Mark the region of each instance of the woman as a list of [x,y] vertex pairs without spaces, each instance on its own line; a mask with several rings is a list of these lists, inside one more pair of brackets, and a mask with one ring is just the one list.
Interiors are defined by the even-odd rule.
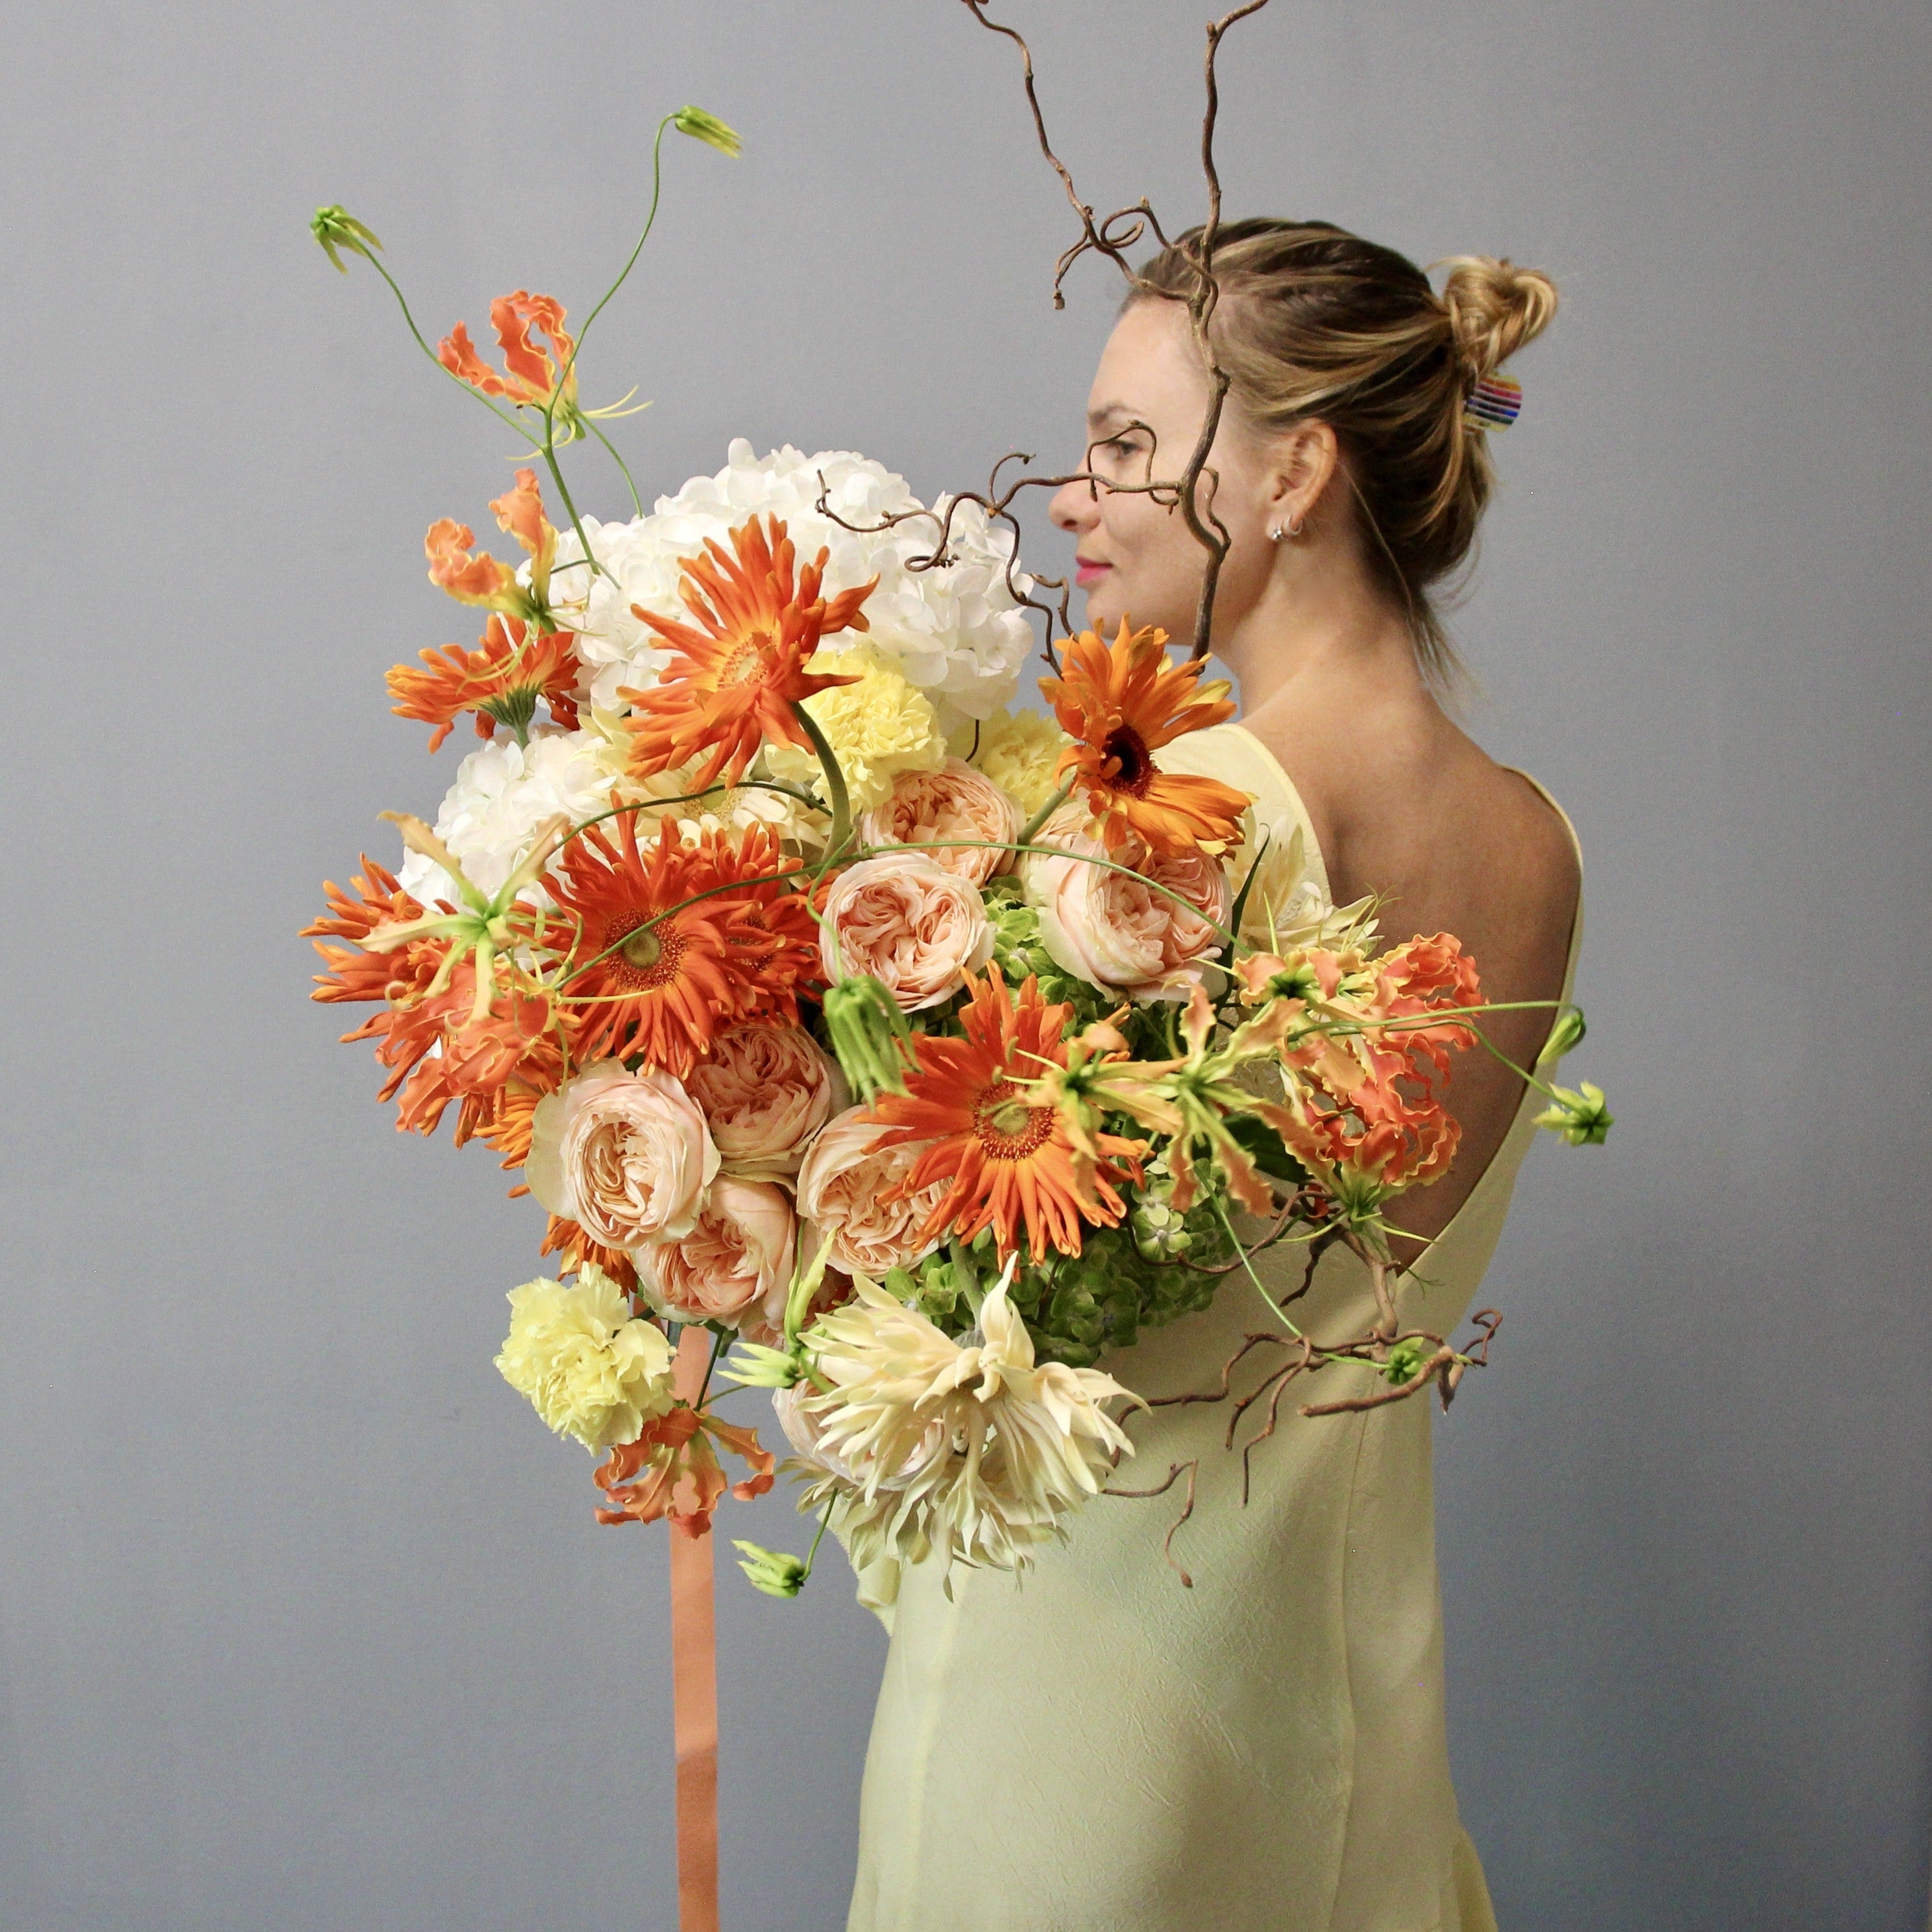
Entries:
[[[897,1580],[893,1639],[867,1762],[852,1932],[1474,1932],[1494,1924],[1479,1863],[1458,1822],[1447,1762],[1427,1406],[1419,1400],[1364,1414],[1307,1419],[1290,1400],[1252,1462],[1246,1508],[1222,1406],[1166,1407],[1136,1423],[1137,1482],[1198,1457],[1196,1508],[1175,1545],[1194,1582],[1184,1588],[1162,1549],[1178,1501],[1096,1501],[1025,1578],[916,1566]],[[1375,893],[1385,932],[1454,932],[1476,958],[1492,1001],[1553,1001],[1568,994],[1580,920],[1579,861],[1567,821],[1530,779],[1493,764],[1446,716],[1439,698],[1457,670],[1430,594],[1468,556],[1492,483],[1485,430],[1466,410],[1479,382],[1546,324],[1556,301],[1547,279],[1496,261],[1459,257],[1440,296],[1406,259],[1327,226],[1252,220],[1223,230],[1213,260],[1220,292],[1212,340],[1232,383],[1202,490],[1231,538],[1213,610],[1213,648],[1240,680],[1243,720],[1180,741],[1169,762],[1243,785],[1268,820],[1300,826],[1312,881],[1338,904]],[[1069,484],[1054,500],[1054,522],[1073,535],[1090,625],[1150,624],[1190,638],[1205,555],[1177,510],[1132,486],[1178,476],[1205,419],[1210,384],[1185,308],[1192,271],[1172,248],[1144,271],[1107,344],[1090,400],[1090,466],[1105,485]],[[1498,1234],[1534,1112],[1516,1076],[1478,1048],[1454,1068],[1449,1100],[1465,1131],[1457,1162],[1396,1216],[1413,1246],[1402,1303],[1444,1332],[1465,1315]],[[1266,1322],[1254,1297],[1227,1288],[1208,1312],[1154,1332],[1109,1368],[1148,1395],[1212,1389],[1244,1334]],[[1360,1332],[1370,1290],[1360,1264],[1338,1250],[1325,1256],[1296,1317],[1313,1334]],[[1533,1008],[1490,1022],[1489,1038],[1520,1064],[1538,1054],[1550,1016]],[[1285,1294],[1300,1265],[1278,1250],[1265,1256]]]

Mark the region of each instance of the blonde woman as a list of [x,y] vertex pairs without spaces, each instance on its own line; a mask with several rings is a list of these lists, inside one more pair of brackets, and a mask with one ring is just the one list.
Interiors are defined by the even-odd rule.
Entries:
[[[1288,1401],[1242,1503],[1240,1457],[1223,1450],[1224,1408],[1164,1407],[1133,1430],[1149,1480],[1198,1456],[1200,1495],[1177,1547],[1195,1580],[1184,1589],[1162,1551],[1174,1501],[1096,1502],[1025,1578],[918,1565],[872,1584],[894,1630],[867,1762],[852,1932],[1478,1932],[1494,1924],[1479,1861],[1459,1822],[1447,1761],[1428,1409],[1418,1400],[1364,1414],[1304,1419]],[[1579,856],[1567,820],[1533,780],[1492,762],[1444,708],[1459,670],[1432,598],[1468,556],[1493,479],[1478,386],[1549,322],[1556,296],[1546,278],[1486,258],[1456,258],[1440,290],[1402,256],[1324,224],[1249,220],[1221,231],[1212,345],[1232,382],[1202,490],[1231,538],[1213,610],[1212,648],[1240,679],[1242,718],[1177,744],[1174,760],[1252,791],[1266,818],[1300,827],[1310,882],[1337,904],[1375,893],[1388,933],[1455,932],[1476,957],[1491,1000],[1554,1000],[1568,994],[1580,928]],[[1132,487],[1179,477],[1205,418],[1210,380],[1186,308],[1193,279],[1182,242],[1147,266],[1107,343],[1088,403],[1089,466],[1102,482],[1066,486],[1053,518],[1073,538],[1089,623],[1110,630],[1124,618],[1191,638],[1205,556],[1178,510]],[[1454,1168],[1405,1203],[1412,1293],[1444,1330],[1466,1312],[1499,1234],[1534,1111],[1514,1075],[1478,1051],[1455,1067],[1449,1098],[1465,1131]],[[1209,1389],[1258,1313],[1253,1297],[1228,1291],[1206,1312],[1148,1334],[1118,1369],[1147,1395]],[[1358,1332],[1370,1289],[1358,1263],[1332,1252],[1295,1313],[1314,1334]],[[1533,1010],[1497,1016],[1490,1037],[1519,1064],[1534,1059],[1550,1021]],[[1280,1250],[1267,1255],[1287,1292],[1300,1264]]]

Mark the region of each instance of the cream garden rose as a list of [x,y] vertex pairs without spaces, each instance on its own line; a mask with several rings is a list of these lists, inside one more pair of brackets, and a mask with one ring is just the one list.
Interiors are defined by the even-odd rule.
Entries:
[[896,1193],[926,1148],[925,1144],[874,1149],[884,1126],[863,1108],[852,1108],[834,1118],[814,1142],[800,1174],[798,1196],[799,1215],[808,1226],[807,1250],[814,1255],[820,1242],[829,1242],[828,1264],[843,1273],[878,1280],[894,1266],[911,1265],[934,1250],[938,1242],[920,1238],[920,1231],[948,1188],[943,1179],[902,1198]]
[[527,1397],[554,1432],[572,1436],[593,1451],[635,1441],[647,1423],[668,1413],[672,1405],[671,1352],[665,1334],[655,1324],[633,1317],[628,1300],[598,1267],[589,1263],[572,1287],[552,1279],[538,1279],[511,1292],[512,1328],[495,1364],[511,1385]]
[[[870,844],[921,848],[934,864],[976,885],[982,885],[1012,863],[1012,854],[996,848],[1015,839],[1023,821],[1018,803],[988,777],[958,758],[950,758],[940,771],[902,771],[894,780],[891,796],[884,804],[866,812],[860,820],[861,836]],[[981,846],[946,843],[954,841],[992,841]]]
[[[1183,1000],[1215,970],[1206,957],[1225,944],[1220,932],[1231,914],[1232,896],[1225,869],[1217,859],[1199,852],[1154,860],[1137,838],[1111,852],[1088,831],[1084,807],[1073,803],[1055,813],[1039,837],[1060,850],[1026,858],[1022,868],[1027,898],[1039,912],[1042,943],[1062,969],[1099,986],[1143,1000]],[[1088,862],[1110,859],[1113,866]]]
[[847,1099],[844,1082],[836,1066],[803,1030],[794,1027],[751,1023],[730,1028],[715,1040],[710,1054],[693,1068],[686,1084],[704,1110],[724,1172],[748,1178],[773,1179],[796,1174],[808,1142]]
[[722,1174],[710,1188],[693,1228],[680,1238],[650,1244],[638,1250],[636,1259],[644,1293],[663,1312],[680,1322],[716,1321],[734,1324],[774,1294],[782,1300],[791,1280],[796,1220],[785,1190],[775,1184]]
[[991,958],[994,941],[977,888],[916,851],[896,850],[859,862],[842,874],[826,896],[820,956],[830,980],[868,974],[881,982],[904,1011],[915,1012],[938,1004],[955,992]]
[[525,1176],[533,1196],[553,1214],[579,1223],[593,1242],[624,1250],[688,1234],[695,1226],[705,1190],[718,1172],[721,1161],[702,1112],[678,1079],[658,1069],[633,1075],[616,1060],[595,1064],[536,1106]]

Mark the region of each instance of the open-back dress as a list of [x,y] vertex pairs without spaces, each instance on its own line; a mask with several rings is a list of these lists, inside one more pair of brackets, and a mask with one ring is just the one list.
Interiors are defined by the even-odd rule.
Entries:
[[[1227,1450],[1228,1404],[1166,1407],[1136,1418],[1117,1486],[1148,1486],[1198,1458],[1197,1500],[1172,1552],[1193,1580],[1186,1588],[1162,1547],[1185,1484],[1154,1500],[1094,1498],[1023,1576],[954,1567],[948,1595],[937,1564],[875,1565],[860,1576],[860,1595],[887,1620],[892,1635],[865,1768],[858,1870],[848,1932],[1493,1932],[1481,1865],[1460,1822],[1447,1759],[1442,1621],[1434,1548],[1431,1401],[1423,1396],[1370,1412],[1309,1419],[1298,1404],[1371,1391],[1370,1371],[1341,1364],[1291,1384],[1272,1438],[1255,1448],[1244,1508],[1240,1449]],[[1447,1334],[1466,1316],[1501,1232],[1538,1105],[1527,1092],[1503,1144],[1461,1208],[1399,1292],[1405,1315]],[[1099,1365],[1145,1396],[1214,1389],[1244,1334],[1270,1325],[1251,1282],[1227,1277],[1209,1310],[1153,1331]],[[1241,727],[1204,730],[1167,748],[1162,764],[1211,775],[1252,791],[1265,819],[1299,821],[1311,874],[1326,893],[1326,871],[1303,803],[1275,758]],[[1343,1250],[1330,1250],[1294,1314],[1316,1338],[1360,1333],[1374,1312],[1366,1270]],[[1272,1249],[1256,1264],[1278,1294],[1299,1283],[1303,1250]],[[1268,1372],[1258,1350],[1234,1382],[1238,1394]],[[1579,905],[1562,989],[1569,998],[1582,920]],[[1266,1404],[1250,1411],[1240,1441],[1263,1426]]]

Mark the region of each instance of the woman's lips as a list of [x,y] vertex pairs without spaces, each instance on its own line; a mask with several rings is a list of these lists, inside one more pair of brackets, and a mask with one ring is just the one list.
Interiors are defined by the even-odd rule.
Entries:
[[1111,567],[1105,563],[1076,558],[1076,584],[1080,587],[1087,588],[1098,582]]

